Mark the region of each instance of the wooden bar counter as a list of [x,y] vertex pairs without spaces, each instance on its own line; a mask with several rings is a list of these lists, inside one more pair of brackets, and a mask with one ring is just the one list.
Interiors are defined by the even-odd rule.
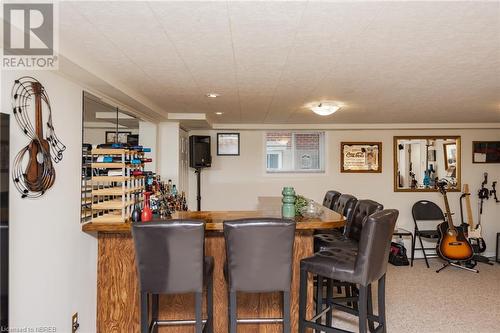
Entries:
[[[133,242],[130,231],[130,224],[106,223],[88,223],[81,226],[84,232],[98,232],[97,310],[97,333],[140,333],[139,292]],[[261,210],[259,211],[221,211],[179,212],[174,214],[173,218],[192,219],[201,219],[206,221],[206,236],[205,249],[206,255],[213,256],[215,261],[214,274],[214,332],[219,333],[228,333],[227,287],[223,272],[223,267],[225,260],[225,245],[222,230],[224,220],[261,217],[281,217],[278,210]],[[314,219],[305,219],[297,218],[296,232],[293,255],[293,269],[291,293],[291,306],[292,332],[298,332],[299,267],[301,259],[313,254],[313,231],[317,229],[329,229],[344,226],[344,218],[332,210],[325,209],[320,218]],[[281,298],[279,293],[269,294],[238,294],[238,318],[266,317],[273,318],[282,317]],[[194,319],[194,295],[161,295],[160,300],[160,319]],[[238,324],[238,333],[262,332],[271,333],[282,332],[282,324]],[[195,328],[189,326],[160,326],[159,333],[191,333]],[[311,316],[313,308],[312,298],[308,302],[308,311]],[[312,285],[310,281],[308,294],[312,296]]]

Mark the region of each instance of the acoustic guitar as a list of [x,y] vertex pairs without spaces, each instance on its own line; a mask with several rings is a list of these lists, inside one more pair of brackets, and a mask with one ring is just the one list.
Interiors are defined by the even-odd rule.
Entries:
[[[29,160],[25,171],[26,185],[32,191],[40,191],[41,189],[51,187],[54,182],[55,174],[48,177],[44,177],[44,172],[53,172],[52,163],[50,153],[50,145],[43,135],[42,95],[42,85],[38,82],[33,82],[32,87],[35,98],[35,132],[37,138],[33,139],[29,145]],[[44,178],[50,184],[41,184]]]
[[462,229],[454,226],[446,192],[446,182],[439,182],[438,187],[444,199],[447,220],[438,225],[437,230],[439,234],[439,239],[436,251],[441,258],[448,261],[465,261],[470,260],[473,256],[473,250]]
[[474,225],[473,216],[470,199],[470,193],[468,184],[464,184],[463,191],[465,195],[465,199],[467,216],[467,237],[473,248],[475,253],[483,253],[486,249],[486,245],[484,240],[482,237],[482,230],[481,226],[480,219],[475,227]]

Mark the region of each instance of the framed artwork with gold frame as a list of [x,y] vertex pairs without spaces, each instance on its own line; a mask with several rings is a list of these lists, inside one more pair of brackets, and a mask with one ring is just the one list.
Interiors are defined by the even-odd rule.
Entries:
[[382,173],[382,142],[341,142],[341,173]]

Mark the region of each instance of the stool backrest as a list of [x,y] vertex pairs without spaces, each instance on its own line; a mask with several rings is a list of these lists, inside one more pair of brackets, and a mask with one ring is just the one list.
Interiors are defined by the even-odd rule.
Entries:
[[159,293],[158,294],[197,292],[202,292],[203,288],[204,254],[204,236],[205,222],[198,220],[171,220],[158,222],[136,223],[132,224],[132,233],[135,246],[136,260],[140,283],[141,292]]
[[326,192],[323,202],[323,206],[329,209],[333,209],[339,198],[341,194],[340,192],[332,190]]
[[346,217],[347,220],[350,220],[352,214],[357,201],[356,197],[353,196],[348,194],[344,194],[340,195],[338,200],[336,204],[333,209],[335,211],[340,214],[341,214]]
[[381,278],[386,273],[391,241],[397,219],[399,214],[398,210],[392,209],[388,209],[374,213],[367,218],[362,229],[361,238],[359,242],[358,253],[355,265],[355,274],[358,275],[360,283],[365,286]]
[[357,200],[356,204],[350,219],[346,221],[346,223],[344,231],[344,235],[348,238],[360,241],[361,233],[364,223],[368,216],[374,213],[383,209],[383,205],[379,204],[379,203],[372,200]]
[[229,291],[255,292],[289,291],[291,282],[293,248],[295,232],[295,222],[290,220],[266,218],[259,219],[245,219],[225,221],[223,226],[226,245],[227,267]]

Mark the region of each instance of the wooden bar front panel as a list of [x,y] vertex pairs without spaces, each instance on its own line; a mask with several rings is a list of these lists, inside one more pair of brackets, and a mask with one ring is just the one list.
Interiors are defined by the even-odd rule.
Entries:
[[[133,240],[129,233],[99,233],[98,258],[97,303],[97,333],[140,333],[139,320],[140,316],[138,280],[135,261]],[[225,245],[222,233],[212,233],[208,232],[206,238],[206,255],[213,256],[215,261],[214,274],[214,330],[218,333],[228,333],[227,287],[223,272],[223,267],[225,260]],[[282,298],[279,293],[267,294],[238,294],[238,318],[245,318],[269,317],[273,318],[282,317]],[[298,332],[298,300],[300,259],[312,255],[313,251],[313,244],[312,231],[296,232],[293,257],[293,271],[291,293],[292,332]],[[165,295],[160,297],[160,319],[194,319],[194,297],[190,295]],[[282,332],[282,324],[238,324],[238,332],[247,333],[254,332],[277,333]],[[193,326],[160,326],[159,333],[193,333]],[[309,297],[308,306],[308,316],[312,314],[313,307],[311,297]],[[310,280],[308,296],[312,295],[312,282]]]

